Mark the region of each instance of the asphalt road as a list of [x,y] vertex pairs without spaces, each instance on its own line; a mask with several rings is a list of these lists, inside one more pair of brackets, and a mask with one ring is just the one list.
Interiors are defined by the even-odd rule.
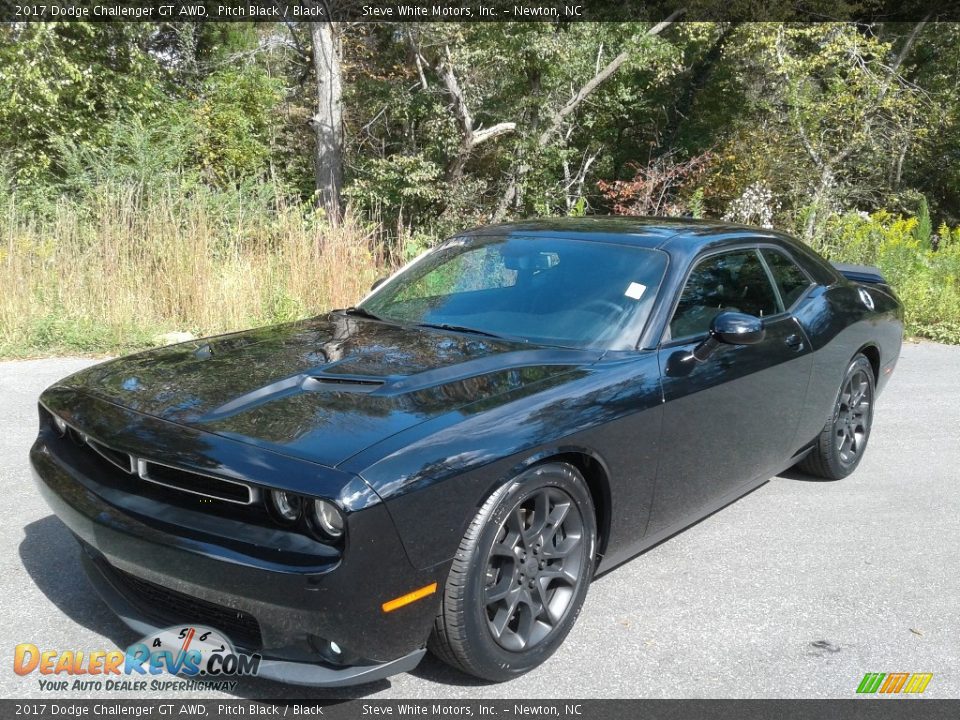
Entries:
[[[926,697],[960,697],[960,497],[957,468],[960,463],[960,348],[926,344],[904,346],[900,364],[878,406],[869,451],[855,475],[833,484],[781,476],[719,513],[598,580],[590,590],[581,618],[562,648],[541,668],[508,684],[484,685],[451,671],[429,656],[414,673],[336,693],[248,680],[235,691],[241,697],[505,698],[631,697],[851,697],[865,672],[933,672]],[[91,650],[124,647],[139,639],[111,615],[84,580],[73,541],[35,492],[25,457],[36,430],[35,400],[45,385],[91,362],[72,358],[0,363],[0,492],[8,499],[0,504],[0,697],[42,697],[35,675],[20,678],[11,671],[15,644],[29,641],[43,648]],[[50,699],[85,697],[85,693],[46,695]]]

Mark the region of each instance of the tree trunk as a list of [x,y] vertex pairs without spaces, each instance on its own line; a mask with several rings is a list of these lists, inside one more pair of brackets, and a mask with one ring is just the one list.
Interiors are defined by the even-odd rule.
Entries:
[[316,112],[310,123],[315,135],[314,161],[317,205],[325,209],[333,222],[339,222],[341,215],[342,153],[342,83],[339,44],[334,23],[328,22],[312,22],[311,33],[317,102]]
[[679,136],[684,123],[693,113],[697,98],[722,60],[724,51],[730,38],[739,27],[739,23],[731,23],[724,27],[707,52],[693,63],[686,75],[687,79],[677,101],[666,109],[667,119],[667,139],[659,145],[657,156],[671,153]]
[[913,118],[911,117],[908,121],[900,148],[895,158],[893,170],[892,170],[890,183],[893,191],[899,191],[902,180],[903,166],[911,145],[913,138]]
[[828,199],[830,188],[833,183],[833,175],[831,165],[824,165],[822,169],[818,184],[814,193],[813,200],[810,211],[806,221],[802,237],[806,242],[810,242],[815,236],[823,207],[826,203]]

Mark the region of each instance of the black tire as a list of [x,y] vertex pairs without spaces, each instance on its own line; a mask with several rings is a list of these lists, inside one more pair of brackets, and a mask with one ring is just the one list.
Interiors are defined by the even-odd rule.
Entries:
[[875,380],[871,364],[864,355],[859,354],[852,359],[841,383],[831,418],[827,422],[820,434],[813,449],[798,465],[799,469],[809,474],[831,480],[838,480],[846,477],[854,471],[860,462],[866,449],[871,430],[875,395]]
[[549,658],[565,639],[581,610],[594,570],[597,532],[594,507],[588,487],[578,470],[567,463],[553,463],[532,467],[493,493],[476,514],[462,539],[447,580],[428,647],[434,655],[455,668],[485,680],[504,681],[530,671]]

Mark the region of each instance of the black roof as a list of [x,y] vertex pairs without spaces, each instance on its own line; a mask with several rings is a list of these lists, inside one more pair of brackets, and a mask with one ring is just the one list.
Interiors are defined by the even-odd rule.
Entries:
[[578,239],[613,240],[647,248],[661,248],[671,239],[685,238],[699,244],[706,240],[724,237],[740,237],[747,233],[751,236],[793,240],[789,237],[771,230],[716,221],[686,218],[604,216],[577,218],[543,218],[477,227],[463,233],[470,235],[503,235],[507,234],[554,235],[577,235]]
[[795,259],[803,258],[802,264],[818,282],[828,284],[837,280],[840,276],[827,262],[804,243],[786,234],[764,228],[726,223],[721,221],[686,218],[605,216],[593,216],[580,218],[543,218],[477,227],[460,234],[473,236],[506,235],[518,235],[571,238],[626,244],[636,247],[661,250],[680,260],[689,260],[706,250],[720,249],[728,245],[735,245],[745,238],[764,241],[788,250]]

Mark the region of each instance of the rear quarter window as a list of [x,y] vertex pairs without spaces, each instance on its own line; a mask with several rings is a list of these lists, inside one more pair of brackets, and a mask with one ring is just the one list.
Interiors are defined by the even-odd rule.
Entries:
[[811,284],[811,280],[795,262],[783,253],[776,250],[764,248],[762,254],[770,269],[776,284],[780,292],[783,303],[785,309],[789,309],[800,297]]

